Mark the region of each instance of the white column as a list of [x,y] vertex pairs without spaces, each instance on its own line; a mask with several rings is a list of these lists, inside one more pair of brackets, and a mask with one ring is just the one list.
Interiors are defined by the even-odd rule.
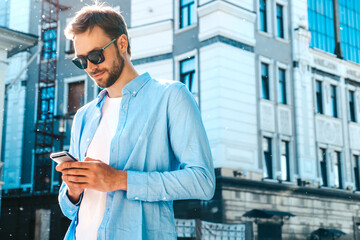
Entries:
[[308,68],[310,61],[310,57],[308,49],[308,45],[310,40],[310,31],[300,28],[294,33],[294,60],[298,62],[298,67],[294,69],[294,97],[296,134],[297,152],[297,157],[299,176],[302,179],[308,179],[308,180],[316,178],[317,174],[316,156],[315,135],[314,103],[313,95],[314,95],[313,83],[311,75]]

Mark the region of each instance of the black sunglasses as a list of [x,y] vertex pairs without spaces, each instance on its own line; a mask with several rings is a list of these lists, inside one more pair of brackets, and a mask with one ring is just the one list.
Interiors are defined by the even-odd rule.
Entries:
[[114,42],[117,40],[115,39],[114,39],[104,47],[102,49],[96,50],[91,51],[87,56],[80,56],[76,58],[72,59],[72,61],[78,68],[82,69],[86,69],[87,67],[87,60],[94,64],[99,64],[105,61],[105,58],[103,54],[103,51]]

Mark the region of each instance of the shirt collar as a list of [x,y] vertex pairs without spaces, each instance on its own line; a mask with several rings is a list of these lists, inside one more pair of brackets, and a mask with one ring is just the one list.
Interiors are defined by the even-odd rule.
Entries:
[[[123,89],[122,90],[122,95],[129,93],[133,95],[135,97],[136,95],[140,90],[151,78],[151,76],[147,72],[143,74],[138,76],[125,85]],[[104,99],[104,98],[107,94],[107,91],[108,90],[104,89],[98,94],[97,105]]]

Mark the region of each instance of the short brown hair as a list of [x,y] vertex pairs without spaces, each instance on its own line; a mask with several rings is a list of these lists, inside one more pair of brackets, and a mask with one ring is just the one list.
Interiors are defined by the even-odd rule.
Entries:
[[121,14],[110,7],[103,4],[95,3],[94,5],[84,6],[81,10],[77,12],[74,18],[67,26],[64,31],[66,38],[70,39],[74,39],[75,35],[86,32],[89,28],[90,32],[96,25],[103,29],[106,34],[112,39],[118,38],[123,34],[128,38],[128,44],[127,51],[131,56],[131,50],[129,41],[128,37],[127,26]]

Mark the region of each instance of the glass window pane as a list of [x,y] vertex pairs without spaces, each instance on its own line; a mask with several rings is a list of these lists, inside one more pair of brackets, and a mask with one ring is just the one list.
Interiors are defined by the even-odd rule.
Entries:
[[190,24],[194,24],[195,23],[196,15],[195,8],[195,4],[192,4],[190,7],[190,14],[191,12],[190,17]]
[[183,8],[181,11],[181,27],[185,27],[188,26],[188,13],[187,8]]
[[193,71],[195,68],[195,58],[190,58],[190,59],[182,61],[181,64],[181,73],[185,73],[191,71]]

